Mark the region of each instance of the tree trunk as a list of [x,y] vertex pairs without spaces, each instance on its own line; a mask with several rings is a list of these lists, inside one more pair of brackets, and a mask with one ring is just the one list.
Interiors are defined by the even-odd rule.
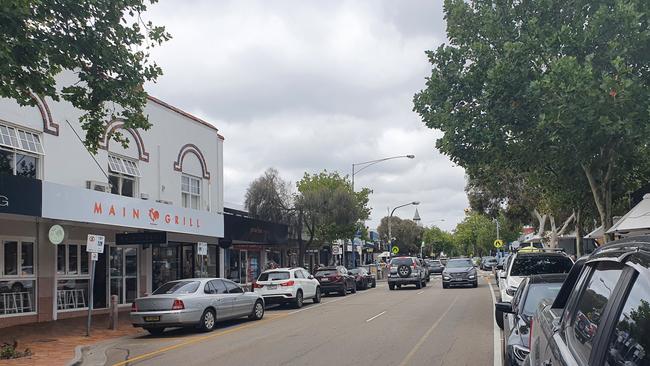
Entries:
[[607,242],[611,240],[611,235],[605,233],[612,225],[612,216],[611,177],[613,169],[613,163],[610,159],[605,175],[600,183],[597,182],[590,167],[584,164],[580,164],[587,178],[599,215],[604,234],[604,241]]
[[576,247],[576,258],[579,258],[581,255],[582,249],[581,251],[582,241],[582,230],[580,214],[581,216],[581,210],[579,207],[576,211],[575,216],[575,227],[576,243],[575,241]]
[[538,221],[538,234],[541,238],[542,237],[545,231],[545,227],[547,218],[547,214],[541,215],[537,209],[534,209],[533,214],[537,219]]
[[558,248],[558,242],[559,236],[563,235],[566,230],[571,222],[575,219],[575,211],[570,217],[565,220],[561,229],[557,230],[554,217],[550,216],[551,229],[550,233],[549,248]]

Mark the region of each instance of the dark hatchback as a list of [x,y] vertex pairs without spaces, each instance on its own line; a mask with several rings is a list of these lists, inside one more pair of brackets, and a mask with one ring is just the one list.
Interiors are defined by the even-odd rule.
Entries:
[[429,269],[430,274],[440,274],[442,273],[444,269],[444,265],[442,264],[440,260],[425,259],[425,262]]
[[316,270],[314,277],[319,281],[322,294],[326,295],[332,292],[336,292],[345,297],[348,291],[355,293],[357,289],[354,276],[350,275],[345,267],[341,266],[337,266],[335,267],[323,267]]
[[461,258],[457,259],[451,259],[448,261],[442,274],[442,280],[443,288],[449,288],[450,286],[467,285],[471,285],[476,288],[478,285],[477,271],[473,264],[471,259],[467,258]]
[[531,334],[530,330],[533,316],[539,305],[542,300],[553,301],[557,295],[568,274],[543,274],[528,277],[523,280],[513,298],[512,303],[508,302],[502,302],[495,304],[496,308],[511,315],[505,325],[504,333],[505,337],[504,347],[505,355],[505,365],[521,365],[530,351]]
[[373,275],[368,272],[365,268],[359,267],[360,268],[349,269],[348,272],[351,275],[355,277],[356,287],[357,289],[362,290],[368,289],[369,287],[376,288],[376,280]]

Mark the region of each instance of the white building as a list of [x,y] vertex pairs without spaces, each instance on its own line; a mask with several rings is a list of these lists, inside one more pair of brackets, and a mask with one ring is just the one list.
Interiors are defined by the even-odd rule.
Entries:
[[[97,260],[93,306],[100,312],[108,306],[110,295],[117,295],[120,303],[127,307],[133,298],[148,292],[167,280],[204,275],[223,276],[223,249],[218,248],[219,240],[224,234],[223,211],[223,138],[214,126],[151,96],[144,110],[153,126],[147,131],[125,129],[119,119],[107,124],[105,134],[117,130],[131,141],[128,149],[104,138],[99,152],[92,157],[75,133],[85,136],[78,119],[82,113],[67,102],[35,97],[37,107],[21,107],[12,100],[0,99],[0,327],[83,315],[88,306],[90,257],[86,250],[87,234],[105,235],[107,247]],[[197,257],[197,242],[208,242],[208,256]]]

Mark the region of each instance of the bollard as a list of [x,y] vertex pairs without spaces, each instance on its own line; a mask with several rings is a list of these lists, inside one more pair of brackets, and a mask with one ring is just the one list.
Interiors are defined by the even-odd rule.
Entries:
[[116,295],[111,295],[110,303],[109,322],[108,328],[112,330],[117,330],[118,326],[118,296]]

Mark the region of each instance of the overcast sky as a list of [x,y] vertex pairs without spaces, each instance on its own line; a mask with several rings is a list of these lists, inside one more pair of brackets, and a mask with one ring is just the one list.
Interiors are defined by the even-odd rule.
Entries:
[[[367,187],[373,190],[370,202],[373,212],[367,225],[374,229],[390,207],[416,200],[422,201],[418,209],[425,225],[435,224],[449,230],[462,218],[467,201],[464,191],[464,171],[435,150],[435,140],[441,133],[426,128],[412,108],[412,95],[422,89],[430,68],[423,51],[435,48],[445,40],[442,0],[330,1],[235,1],[193,0],[189,1],[164,1],[151,7],[146,18],[166,27],[174,38],[153,52],[153,56],[165,73],[156,84],[147,86],[150,93],[214,124],[225,137],[224,149],[225,201],[241,204],[248,184],[270,166],[278,169],[282,176],[294,184],[306,171],[314,173],[324,169],[351,174],[351,164],[395,155],[416,154],[415,160],[399,159],[378,164],[355,176],[356,188]],[[395,212],[400,217],[413,218],[414,207],[406,207]]]

